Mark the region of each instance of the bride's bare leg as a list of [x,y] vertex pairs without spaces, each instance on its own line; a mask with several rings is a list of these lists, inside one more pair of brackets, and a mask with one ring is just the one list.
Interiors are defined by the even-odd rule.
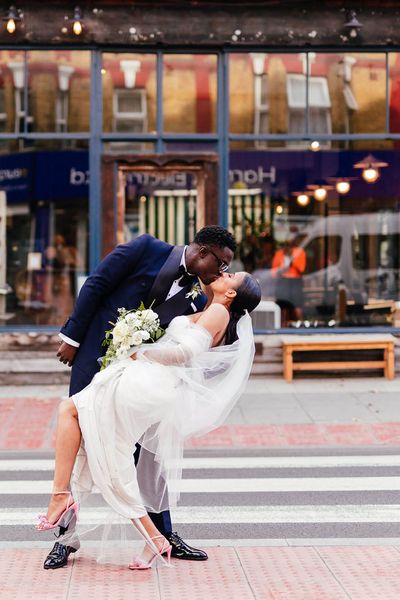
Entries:
[[55,469],[54,473],[53,494],[50,501],[47,513],[47,518],[51,523],[56,521],[58,517],[65,507],[69,498],[67,494],[56,493],[65,491],[69,489],[71,475],[78,450],[79,450],[81,439],[81,432],[78,420],[78,414],[74,402],[70,399],[61,401],[59,408],[56,435]]
[[[166,539],[155,526],[153,522],[147,514],[146,516],[136,519],[132,519],[132,522],[139,532],[143,535],[142,527],[144,529],[149,538],[153,538],[151,543],[160,551],[167,540]],[[142,557],[144,561],[149,560],[154,554],[154,547],[153,549],[146,544]],[[138,521],[140,525],[136,522]]]

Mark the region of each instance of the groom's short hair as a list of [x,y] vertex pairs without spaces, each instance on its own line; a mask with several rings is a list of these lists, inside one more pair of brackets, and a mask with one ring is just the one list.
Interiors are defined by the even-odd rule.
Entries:
[[215,225],[210,225],[204,227],[197,232],[193,241],[195,243],[199,245],[217,246],[221,248],[227,247],[234,252],[235,252],[237,245],[235,240],[232,234],[226,229],[222,227]]

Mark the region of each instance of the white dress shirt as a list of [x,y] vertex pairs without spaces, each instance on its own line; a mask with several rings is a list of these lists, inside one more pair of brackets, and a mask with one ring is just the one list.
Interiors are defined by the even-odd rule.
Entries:
[[[175,280],[174,280],[166,297],[166,301],[167,300],[182,290],[178,283],[182,277],[182,276]],[[72,346],[79,348],[80,344],[62,333],[58,333],[61,340]],[[187,245],[184,248],[179,266],[183,265],[186,271],[186,265],[185,256]]]

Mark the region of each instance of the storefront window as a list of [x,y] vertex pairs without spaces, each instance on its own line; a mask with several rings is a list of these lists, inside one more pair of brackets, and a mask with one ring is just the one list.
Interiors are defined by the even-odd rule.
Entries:
[[[19,131],[23,131],[23,122],[25,118],[27,132],[55,132],[59,133],[78,132],[88,132],[90,128],[89,120],[90,108],[90,51],[53,50],[51,51],[31,51],[27,52],[28,72],[28,94],[26,110],[22,112],[17,111],[17,115],[22,121],[17,125]],[[22,87],[14,86],[15,101],[18,105],[18,95],[23,93],[24,80],[21,79]],[[17,81],[15,72],[13,81]]]
[[1,208],[6,217],[5,239],[6,253],[6,264],[2,271],[3,304],[0,308],[0,324],[60,325],[70,313],[88,270],[88,151],[61,150],[55,151],[18,152],[0,156],[0,190],[4,199]]
[[[112,132],[132,134],[154,132],[156,128],[156,56],[152,54],[103,53],[102,67],[103,101],[103,128],[105,132]],[[116,142],[116,148],[123,149],[122,143]],[[141,150],[139,143],[137,150]]]
[[[333,133],[383,133],[386,128],[386,61],[384,53],[309,53],[292,54],[256,53],[230,55],[229,63],[230,97],[230,129],[231,133],[276,134],[310,134],[316,137]],[[304,147],[308,142],[295,141],[286,143],[292,147]],[[254,147],[271,147],[277,143],[254,142]],[[391,59],[393,77],[395,78],[396,60],[393,55]],[[323,144],[329,147],[329,141]],[[307,72],[308,76],[308,94],[307,89]]]
[[260,281],[264,298],[281,306],[282,326],[286,327],[393,326],[393,317],[400,290],[399,268],[400,252],[400,214],[399,177],[397,168],[398,150],[381,151],[370,141],[368,150],[321,150],[317,153],[307,150],[230,151],[229,225],[239,244],[234,269],[244,268],[254,273]]
[[203,55],[199,54],[187,55],[165,55],[163,59],[164,68],[163,87],[164,130],[168,132],[183,133],[210,133],[216,131],[217,67],[217,55]]
[[[21,121],[21,115],[23,116],[25,108],[25,102],[23,94],[24,76],[24,64],[25,56],[23,51],[8,51],[4,50],[0,52],[0,133],[14,132],[18,133],[23,125]],[[0,142],[1,149],[5,146],[4,142]]]

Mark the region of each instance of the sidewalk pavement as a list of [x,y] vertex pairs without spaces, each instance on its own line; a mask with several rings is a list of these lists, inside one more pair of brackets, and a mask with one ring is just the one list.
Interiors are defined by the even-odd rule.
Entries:
[[179,598],[200,600],[398,600],[400,585],[400,546],[322,546],[288,547],[276,546],[272,547],[237,547],[209,548],[209,561],[201,563],[172,560],[173,569],[162,568],[131,572],[127,567],[97,564],[89,550],[81,551],[78,559],[74,557],[66,568],[48,572],[42,569],[43,550],[34,549],[0,550],[0,568],[1,596],[3,600],[16,600],[28,597],[32,600],[77,600],[81,598],[99,600],[172,600]]
[[[256,377],[250,379],[242,398],[229,416],[225,424],[206,436],[191,439],[187,444],[188,448],[231,448],[337,446],[400,445],[400,378],[390,381],[383,378],[347,378],[323,379],[299,378],[290,384],[278,377]],[[61,399],[67,396],[67,386],[1,386],[0,391],[0,449],[29,449],[44,450],[53,448],[58,405]]]
[[[189,597],[198,600],[398,600],[400,585],[400,546],[396,540],[358,540],[357,545],[351,540],[278,540],[209,540],[207,550],[211,559],[203,564],[173,560],[174,569],[159,569],[146,572],[131,572],[125,566],[99,565],[94,561],[91,548],[82,549],[76,557],[71,557],[68,567],[57,571],[44,571],[42,567],[45,551],[44,543],[24,547],[21,543],[5,542],[1,544],[0,559],[1,599],[16,600],[28,596],[33,600],[74,600],[82,597],[99,600],[170,600]],[[297,379],[290,385],[280,378],[257,378],[250,379],[242,398],[223,426],[206,436],[192,439],[187,446],[192,449],[217,448],[292,448],[311,447],[400,446],[400,378],[390,382],[382,378]],[[54,445],[54,433],[58,402],[68,394],[65,386],[3,386],[0,390],[0,450],[51,449]],[[200,546],[205,542],[193,541]]]

